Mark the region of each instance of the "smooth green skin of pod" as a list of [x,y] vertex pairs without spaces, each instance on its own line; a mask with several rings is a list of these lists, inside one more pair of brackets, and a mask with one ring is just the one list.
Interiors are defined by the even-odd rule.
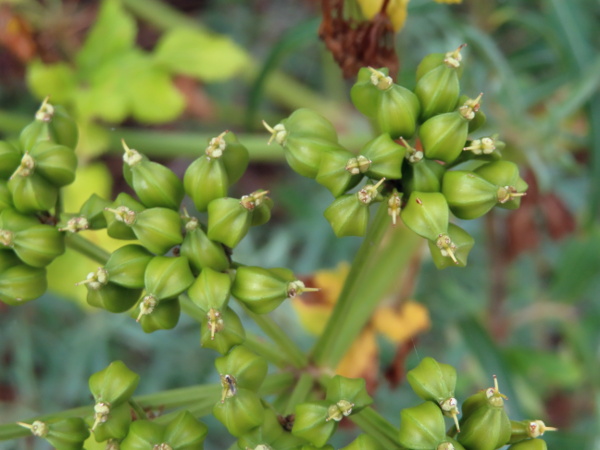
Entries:
[[301,108],[294,111],[288,118],[281,121],[288,133],[292,133],[302,135],[318,137],[324,140],[337,143],[338,139],[337,132],[332,123],[323,116],[312,110],[307,108]]
[[230,185],[228,175],[222,158],[210,158],[206,155],[202,155],[191,163],[188,167],[184,175],[183,183],[185,191],[192,200],[197,210],[201,212],[206,211],[209,203],[216,199],[226,197],[229,186]]
[[424,357],[416,367],[407,372],[407,380],[415,393],[424,400],[431,401],[437,403],[453,397],[456,384],[456,369],[450,365],[441,363],[430,357]]
[[82,418],[67,418],[49,424],[48,434],[44,438],[57,450],[79,450],[83,448],[84,441],[88,438],[90,433],[86,424]]
[[303,176],[314,179],[318,174],[322,158],[326,153],[345,150],[336,142],[328,140],[312,135],[300,135],[297,133],[290,133],[286,138],[283,145],[284,151],[284,155],[288,164],[294,171]]
[[341,400],[345,400],[353,404],[352,413],[358,413],[359,411],[373,403],[371,396],[367,393],[365,380],[362,378],[349,378],[338,375],[336,375],[327,383],[326,400],[331,404],[336,403]]
[[236,274],[231,291],[232,295],[247,306],[250,310],[257,314],[265,314],[273,310],[289,297],[288,292],[289,283],[297,280],[289,269],[279,268],[266,269],[261,267],[249,266],[242,266],[237,269]]
[[[499,187],[510,186],[514,187],[519,193],[525,192],[529,186],[520,176],[518,166],[510,161],[499,160],[481,166],[473,171],[478,175],[487,181]],[[522,197],[516,197],[506,202],[497,204],[498,207],[511,210],[519,208]]]
[[224,135],[223,139],[226,145],[221,158],[228,176],[229,184],[231,185],[237,182],[245,172],[249,163],[249,153],[246,147],[240,143],[236,135],[232,132],[228,132]]
[[82,206],[79,212],[79,216],[85,217],[88,221],[89,225],[89,229],[94,230],[102,229],[107,227],[106,218],[104,214],[104,208],[109,207],[111,202],[101,197],[96,194],[92,194]]
[[74,181],[77,167],[77,158],[73,150],[66,146],[57,144],[50,141],[41,141],[34,145],[29,154],[33,158],[35,166],[34,171],[39,174],[56,187],[61,187],[69,184]]
[[192,268],[195,273],[199,273],[204,269],[209,268],[218,271],[226,270],[229,266],[230,262],[222,244],[210,240],[201,226],[198,226],[191,230],[187,229],[180,250],[181,255],[187,257]]
[[139,420],[132,423],[130,431],[125,439],[120,443],[120,450],[149,450],[161,444],[167,444],[174,450],[203,450],[203,442],[208,432],[208,427],[194,418],[189,411],[180,411],[166,424],[153,422],[146,420]]
[[406,226],[419,235],[429,240],[436,240],[440,234],[447,233],[449,216],[448,205],[444,196],[440,193],[431,193],[414,191],[410,196],[400,215]]
[[214,241],[220,242],[233,249],[246,235],[252,223],[252,212],[241,205],[239,199],[229,198],[219,198],[208,204],[208,229],[207,234],[209,238]]
[[265,358],[259,356],[242,346],[236,346],[225,356],[215,359],[215,366],[218,372],[222,375],[229,374],[234,376],[237,382],[237,386],[255,392],[260,388],[266,376],[268,369],[268,364]]
[[55,227],[39,224],[14,233],[12,248],[19,258],[25,263],[33,267],[41,268],[46,266],[52,262],[56,257],[64,253],[65,249],[64,235],[58,231]]
[[173,171],[163,165],[149,160],[143,156],[141,161],[131,166],[125,163],[123,166],[124,175],[128,170],[132,175],[125,177],[129,184],[143,204],[147,207],[164,207],[178,211],[184,196],[184,190],[181,180],[177,177]]
[[18,232],[20,230],[40,225],[39,220],[34,217],[30,215],[25,215],[18,212],[14,209],[10,208],[6,208],[0,212],[0,229],[9,230],[14,232]]
[[159,207],[146,209],[136,214],[136,220],[131,227],[135,235],[142,245],[152,252],[158,255],[164,254],[174,246],[182,243],[183,239],[181,228],[181,219],[178,212],[171,209]]
[[315,180],[320,184],[327,188],[331,192],[334,197],[338,197],[358,184],[362,177],[362,174],[354,175],[347,171],[345,167],[349,160],[355,156],[350,151],[341,150],[326,153],[322,156],[320,165]]
[[37,118],[25,127],[21,132],[19,137],[19,141],[23,149],[26,151],[32,148],[37,142],[49,140],[68,147],[72,149],[76,149],[78,138],[78,129],[75,122],[61,105],[49,105],[53,110],[51,114],[47,114],[43,120]]
[[91,375],[89,379],[89,388],[96,402],[104,402],[108,403],[113,407],[128,401],[137,387],[140,378],[138,374],[129,369],[122,361],[118,360],[112,362],[105,368]]
[[21,304],[39,297],[44,294],[47,289],[46,269],[35,268],[22,264],[11,267],[7,268],[0,273],[0,301],[12,306]]
[[341,450],[386,450],[377,440],[369,435],[365,434],[361,434],[353,441],[348,445],[342,448]]
[[369,219],[369,205],[364,203],[359,200],[356,194],[347,194],[339,197],[324,211],[324,215],[330,224],[337,237],[352,236],[363,236],[366,231]]
[[[416,72],[416,81],[418,82],[425,74],[434,69],[444,64],[447,53],[433,53],[425,56],[421,61],[417,67]],[[462,64],[454,70],[457,71],[459,79],[462,76],[463,68]]]
[[208,267],[202,270],[200,274],[189,287],[187,293],[191,300],[204,311],[208,311],[212,308],[220,311],[224,307],[225,307],[229,299],[230,291],[232,282],[229,274],[218,272]]
[[[171,298],[169,299],[163,299],[158,302],[151,313],[142,315],[139,321],[142,329],[145,333],[151,333],[158,330],[172,329],[177,325],[180,315],[180,304],[178,298]],[[137,317],[137,308],[132,310],[132,315]]]
[[456,108],[460,94],[460,84],[457,69],[442,64],[427,72],[418,80],[414,91],[421,105],[420,120],[426,121],[434,116],[452,111]]
[[112,406],[111,404],[108,420],[97,424],[93,432],[95,440],[98,442],[102,442],[111,439],[123,439],[128,433],[130,425],[132,421],[130,408],[129,404],[126,402]]
[[7,208],[11,208],[12,206],[12,201],[10,191],[8,188],[7,183],[5,180],[0,180],[0,211],[2,211]]
[[[295,448],[295,445],[287,446],[280,442],[278,447],[277,444],[277,440],[281,437],[291,437],[290,433],[285,433],[277,418],[277,415],[270,409],[265,409],[265,414],[263,423],[258,427],[243,435],[237,440],[237,445],[240,450],[244,450],[248,448],[254,449],[259,445],[269,445],[270,448]],[[285,434],[287,436],[281,436]]]
[[543,435],[547,431],[556,431],[556,429],[552,427],[547,427],[541,420],[527,420],[517,421],[511,420],[511,436],[509,444],[514,444],[526,440],[537,438]]
[[440,409],[435,403],[429,401],[417,406],[401,410],[400,417],[400,425],[398,442],[404,447],[416,450],[425,450],[436,449],[438,445],[446,438],[445,433],[445,423],[443,415]]
[[251,226],[258,226],[262,225],[266,223],[270,220],[271,216],[271,211],[273,207],[273,202],[271,198],[267,197],[263,197],[260,203],[253,209],[252,214]]
[[246,337],[242,322],[234,311],[230,307],[226,307],[219,312],[223,323],[223,328],[216,332],[214,339],[211,339],[211,332],[207,317],[202,321],[200,343],[202,347],[213,349],[223,355],[227,353],[232,347],[242,344]]
[[539,439],[530,439],[519,442],[508,447],[508,450],[547,450],[548,448],[546,443],[543,439]]
[[22,155],[20,151],[14,146],[10,143],[5,141],[0,141],[0,178],[7,178],[11,176],[19,165],[21,161]]
[[423,159],[417,162],[403,165],[403,186],[406,194],[410,194],[414,191],[425,192],[441,192],[442,179],[446,169],[443,165],[433,160]]
[[153,259],[153,255],[145,248],[139,245],[133,244],[128,244],[114,251],[110,256],[104,267],[108,273],[109,281],[116,284],[127,288],[140,289],[145,286],[144,275],[149,262]]
[[220,422],[224,424],[230,434],[236,437],[240,437],[247,432],[263,423],[265,414],[261,401],[257,394],[247,389],[242,388],[238,388],[236,394],[231,397],[225,398],[223,402],[217,402],[213,409],[213,414]]
[[183,256],[176,257],[156,256],[151,259],[147,265],[144,275],[144,283],[147,294],[152,296],[159,300],[174,297],[185,291],[194,281],[194,277],[189,266],[187,258]]
[[21,264],[21,260],[17,257],[15,253],[9,250],[0,250],[0,274],[5,270],[17,265]]
[[[357,80],[351,89],[350,94],[351,100],[356,109],[367,117],[373,118],[377,113],[379,106],[381,90],[374,85],[371,81],[371,72],[368,67],[364,67],[359,70],[357,77]],[[376,70],[387,76],[389,75],[389,68],[380,68]]]
[[379,99],[379,103],[374,120],[378,130],[382,133],[389,133],[392,138],[404,137],[405,139],[409,139],[414,135],[421,108],[418,97],[411,91],[397,84],[393,84],[390,88],[381,92]]
[[468,255],[474,244],[474,238],[463,229],[452,223],[450,223],[448,227],[448,235],[453,244],[457,247],[453,249],[454,255],[458,262],[456,263],[448,256],[443,256],[435,241],[428,241],[428,245],[432,256],[432,260],[438,269],[443,269],[447,267],[465,267],[467,264]]
[[[136,236],[131,227],[115,218],[115,214],[109,211],[103,211],[107,225],[107,234],[114,239],[131,240],[136,239]],[[111,209],[116,209],[121,206],[123,206],[137,213],[144,210],[144,206],[130,195],[125,193],[119,193],[113,203],[110,206]]]
[[58,188],[37,173],[33,173],[28,176],[15,175],[7,184],[12,197],[12,201],[15,208],[22,213],[32,213],[40,211],[48,211],[55,207],[58,196]]
[[460,427],[461,431],[456,438],[463,446],[473,450],[494,450],[508,443],[511,435],[511,424],[507,414],[503,406],[493,406],[488,398],[485,391],[481,391],[466,399],[462,406],[463,416],[460,421]]
[[466,143],[468,135],[468,126],[469,120],[465,118],[457,111],[437,115],[432,117],[423,123],[419,131],[419,135],[423,146],[425,156],[429,159],[442,161],[450,163],[457,159],[461,154]]
[[114,283],[109,282],[98,289],[92,289],[88,283],[86,286],[88,290],[86,298],[87,303],[91,306],[101,308],[114,313],[120,313],[129,310],[137,302],[143,290],[124,287]]
[[291,432],[295,436],[305,439],[315,446],[320,447],[324,446],[337,429],[338,423],[334,420],[327,421],[328,413],[328,409],[331,403],[324,401],[316,401],[318,402],[303,403],[296,406],[295,411],[295,421]]
[[398,179],[402,178],[402,168],[406,151],[406,148],[394,141],[387,132],[368,142],[359,153],[372,161],[366,174],[369,178],[380,179],[384,177],[387,179]]
[[442,184],[442,192],[445,197],[452,212],[457,218],[468,220],[477,218],[482,216],[491,210],[498,202],[498,187],[482,178],[482,177],[473,172],[467,171],[449,171],[445,173]]

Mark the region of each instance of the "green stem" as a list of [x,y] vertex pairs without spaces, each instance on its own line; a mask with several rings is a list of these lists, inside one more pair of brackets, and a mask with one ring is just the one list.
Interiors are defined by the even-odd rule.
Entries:
[[110,253],[79,234],[75,233],[67,233],[65,237],[65,242],[68,247],[97,262],[104,265],[108,260]]
[[147,420],[148,418],[146,412],[143,408],[137,401],[132,398],[131,397],[128,402],[130,406],[135,413],[137,417],[138,420]]
[[303,368],[307,366],[308,360],[306,355],[275,321],[270,316],[256,314],[249,310],[242,302],[238,302],[242,307],[246,313],[279,347],[290,362],[295,368]]
[[290,362],[282,352],[280,348],[274,344],[266,340],[247,331],[246,334],[246,339],[243,345],[253,352],[263,357],[272,364],[277,367],[282,369],[290,366]]
[[303,372],[297,382],[295,387],[290,396],[286,407],[283,414],[285,416],[289,415],[294,413],[295,406],[298,404],[303,403],[311,392],[314,385],[314,380],[312,376],[307,372]]
[[387,213],[387,205],[384,201],[380,206],[363,242],[353,262],[352,267],[336,305],[323,333],[315,345],[313,352],[314,361],[318,366],[331,369],[335,368],[366,324],[377,306],[386,295],[398,288],[397,281],[424,240],[401,224],[394,227]]
[[403,447],[397,442],[399,430],[395,428],[392,424],[383,417],[376,411],[369,406],[358,413],[349,416],[350,420],[372,437],[375,438],[382,448],[391,450],[396,449],[402,449]]

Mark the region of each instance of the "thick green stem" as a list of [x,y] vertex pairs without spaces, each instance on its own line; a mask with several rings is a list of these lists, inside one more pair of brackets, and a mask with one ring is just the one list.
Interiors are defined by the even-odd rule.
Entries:
[[350,420],[372,437],[375,438],[382,448],[391,450],[404,448],[397,442],[399,431],[376,411],[369,406],[358,413],[349,416]]
[[108,260],[110,253],[100,247],[77,233],[67,233],[65,237],[66,246],[97,262],[104,265]]
[[295,387],[290,396],[286,407],[283,413],[284,416],[294,413],[295,406],[298,404],[303,403],[311,392],[314,384],[314,380],[312,376],[307,372],[303,372],[297,382]]
[[286,333],[273,319],[266,315],[262,315],[256,314],[251,311],[241,302],[239,302],[248,316],[273,340],[287,357],[291,364],[296,368],[302,368],[306,367],[308,360],[306,355]]
[[334,369],[357,337],[370,318],[373,312],[383,298],[398,288],[398,280],[413,256],[423,242],[421,238],[401,224],[394,227],[387,213],[387,205],[384,201],[380,206],[363,242],[355,258],[343,289],[325,329],[315,345],[313,352],[314,362],[320,367]]
[[282,353],[280,348],[274,344],[260,337],[246,331],[246,339],[243,345],[253,352],[263,357],[273,365],[279,368],[285,368],[291,365],[287,357]]

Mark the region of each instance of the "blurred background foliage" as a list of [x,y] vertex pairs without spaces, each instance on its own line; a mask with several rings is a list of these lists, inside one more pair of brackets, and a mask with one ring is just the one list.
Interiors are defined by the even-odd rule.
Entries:
[[[459,5],[442,5],[429,0],[411,0],[405,25],[395,36],[400,84],[413,88],[415,67],[425,54],[450,50],[465,42],[463,89],[469,96],[483,92],[489,132],[499,131],[507,146],[505,156],[520,164],[530,187],[519,211],[495,211],[484,219],[462,224],[477,240],[467,268],[437,271],[425,253],[409,267],[410,295],[429,309],[430,331],[397,344],[378,334],[378,357],[369,374],[378,410],[397,425],[399,409],[418,402],[404,382],[403,373],[425,355],[456,366],[459,371],[458,399],[490,384],[492,374],[498,375],[512,418],[540,418],[561,430],[545,436],[550,448],[600,449],[600,257],[600,32],[600,5],[597,0],[465,0]],[[321,213],[332,200],[329,193],[285,167],[280,149],[269,146],[259,120],[275,123],[299,106],[313,107],[334,122],[343,143],[355,151],[370,138],[368,123],[350,105],[348,92],[353,80],[347,80],[317,36],[321,9],[319,1],[157,0],[60,1],[0,0],[0,134],[8,138],[28,122],[44,95],[64,104],[76,115],[84,135],[78,149],[82,170],[65,203],[75,210],[93,190],[108,197],[125,189],[120,166],[120,139],[164,163],[181,175],[190,160],[202,151],[208,139],[227,129],[238,132],[254,158],[251,168],[235,188],[234,196],[268,187],[276,203],[272,222],[252,232],[235,253],[241,263],[288,267],[305,276],[351,259],[360,240],[351,238],[336,239]],[[138,394],[217,380],[212,352],[200,349],[197,324],[183,316],[175,330],[145,335],[131,318],[90,310],[73,284],[96,267],[73,254],[53,266],[53,293],[17,309],[0,305],[0,423],[90,403],[86,377],[118,358],[143,375]],[[309,349],[313,339],[303,328],[289,304],[273,314],[303,348]],[[220,424],[211,420],[207,448],[225,448],[232,443]],[[43,448],[41,441],[0,442],[0,448]],[[356,430],[349,429],[338,438],[338,444],[347,443]],[[105,235],[93,239],[111,248]]]

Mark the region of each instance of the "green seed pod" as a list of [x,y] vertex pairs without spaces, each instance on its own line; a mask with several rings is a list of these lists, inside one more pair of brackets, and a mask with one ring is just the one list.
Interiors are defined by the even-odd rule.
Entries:
[[474,244],[474,239],[466,231],[454,224],[450,223],[447,234],[439,236],[435,241],[428,242],[431,255],[435,265],[439,269],[443,269],[450,266],[461,267],[466,267],[468,255]]
[[374,438],[367,434],[361,434],[353,441],[348,445],[339,450],[385,450],[385,447],[381,444]]
[[413,390],[418,396],[424,400],[433,402],[439,406],[443,414],[454,419],[458,430],[460,430],[458,423],[457,416],[459,413],[457,406],[457,401],[454,396],[454,392],[456,384],[456,369],[450,365],[441,363],[430,357],[426,357],[414,368],[407,372],[407,379]]
[[40,225],[39,221],[35,216],[22,214],[18,212],[12,208],[6,208],[0,212],[0,229],[8,230],[13,231],[17,231],[35,226]]
[[431,241],[436,240],[442,234],[447,234],[448,226],[448,205],[444,196],[440,193],[436,193],[418,192],[416,191],[411,193],[407,202],[400,215],[406,226],[419,235]]
[[416,81],[418,81],[428,72],[442,65],[449,64],[456,67],[459,78],[462,76],[463,66],[461,63],[462,59],[462,56],[460,52],[467,44],[461,44],[456,50],[443,53],[434,53],[426,55],[419,64],[416,71]]
[[498,206],[505,209],[517,209],[520,205],[521,197],[525,195],[528,185],[520,176],[518,166],[510,161],[497,161],[481,166],[473,172],[487,181],[499,187],[497,191]]
[[123,140],[122,142],[125,152],[123,156],[124,163],[123,168],[125,178],[137,195],[143,204],[147,207],[161,207],[178,210],[184,197],[184,190],[181,180],[168,168],[159,163],[153,162],[137,151],[129,148]]
[[210,240],[196,217],[190,217],[187,213],[183,218],[185,225],[185,233],[182,244],[180,248],[180,254],[188,258],[191,267],[194,273],[198,274],[205,268],[209,268],[218,271],[223,271],[229,268],[230,261],[222,244]]
[[78,132],[77,125],[62,106],[48,103],[48,98],[46,98],[35,115],[35,120],[25,127],[22,131],[19,138],[20,143],[25,152],[29,150],[38,142],[49,140],[61,145],[64,145],[75,150],[78,139]]
[[144,274],[145,286],[146,292],[159,300],[174,297],[182,293],[194,282],[194,278],[191,272],[187,258],[182,256],[178,257],[155,256],[148,263]]
[[156,207],[150,208],[134,214],[135,219],[131,226],[135,235],[142,245],[152,252],[158,255],[162,255],[174,246],[182,243],[183,239],[181,228],[181,218],[177,212],[167,208]]
[[[262,197],[261,201],[258,202],[254,208],[252,213],[252,217],[251,226],[258,226],[262,225],[266,223],[270,220],[271,216],[271,211],[273,207],[273,202],[271,198],[267,197]],[[267,191],[258,191],[263,192],[267,193]]]
[[34,268],[23,264],[19,264],[5,269],[0,272],[0,300],[9,305],[18,305],[37,298],[44,294],[47,289],[47,285],[46,270],[42,268]]
[[79,450],[83,449],[83,444],[90,434],[87,426],[83,419],[73,417],[49,422],[34,421],[31,425],[26,423],[18,422],[17,424],[29,429],[34,436],[42,437],[52,445],[57,450]]
[[243,325],[236,313],[230,307],[226,307],[221,310],[212,308],[206,312],[205,320],[201,323],[201,336],[200,343],[202,347],[212,349],[223,355],[227,353],[231,348],[244,342],[246,337]]
[[142,246],[134,244],[128,244],[114,251],[110,256],[105,265],[109,280],[114,283],[121,286],[134,289],[140,289],[145,286],[144,275],[149,262],[153,259],[153,255]]
[[114,406],[104,402],[98,402],[94,407],[94,413],[95,421],[91,429],[97,442],[103,442],[112,439],[120,440],[127,436],[132,421],[131,412],[131,408],[127,402],[121,403]]
[[240,199],[226,198],[222,198],[214,200],[208,205],[208,229],[207,233],[209,238],[214,241],[220,242],[233,249],[248,232],[253,223],[253,214],[255,209],[267,199],[266,195],[269,191],[259,190],[249,195],[244,196]]
[[221,158],[212,158],[206,155],[202,155],[188,166],[183,179],[185,191],[192,200],[197,210],[202,212],[207,210],[208,204],[215,199],[226,197],[229,186],[229,180],[225,165]]
[[241,302],[253,312],[257,314],[265,314],[273,310],[288,298],[292,298],[305,292],[319,290],[305,287],[304,283],[297,279],[289,269],[281,268],[274,268],[268,269],[260,267],[250,266],[242,266],[237,269],[236,274],[231,290],[232,295]]
[[315,446],[320,447],[324,446],[337,429],[338,424],[338,420],[331,420],[329,408],[331,404],[325,401],[316,401],[318,402],[303,403],[296,406],[295,411],[295,418],[292,430],[292,435],[305,439]]
[[89,388],[96,402],[102,402],[109,403],[114,406],[128,401],[137,387],[140,378],[138,374],[129,369],[122,361],[118,360],[112,362],[105,368],[91,375],[89,379]]
[[369,218],[369,206],[373,201],[377,201],[381,199],[378,189],[385,179],[381,179],[376,185],[368,184],[354,194],[347,194],[338,198],[324,211],[324,215],[330,224],[337,237],[352,236],[362,236],[365,234]]
[[441,64],[435,65],[431,63],[433,58],[426,61],[417,71],[418,80],[415,89],[415,93],[418,98],[421,105],[421,120],[425,121],[436,115],[446,113],[454,110],[457,104],[460,94],[459,71],[461,58],[460,53],[462,46],[455,51],[448,53]]
[[417,96],[409,90],[399,85],[395,84],[386,72],[368,68],[370,73],[368,77],[363,68],[359,74],[359,78],[351,90],[351,98],[357,109],[371,119],[381,133],[388,133],[395,138],[402,136],[409,138],[415,134],[416,122],[420,113],[420,105]]
[[0,273],[7,269],[17,265],[21,264],[21,262],[14,252],[10,251],[0,251]]
[[398,441],[403,447],[418,450],[437,449],[439,444],[445,440],[445,422],[441,411],[437,405],[430,400],[417,406],[401,410],[400,417],[400,425]]
[[9,180],[7,185],[12,197],[12,203],[17,210],[22,213],[34,213],[40,211],[48,211],[55,207],[58,197],[58,188],[53,185],[39,174],[24,170],[17,173],[22,166],[21,165]]
[[[30,225],[29,218],[18,218],[19,214],[10,209],[5,209],[0,215],[0,248],[8,248],[13,250],[20,260],[29,265],[34,267],[41,268],[46,266],[65,251],[64,235],[58,231],[55,227],[40,224],[34,225]],[[22,228],[17,225],[26,223],[26,227]]]
[[172,329],[177,325],[180,315],[181,310],[178,298],[163,299],[159,301],[150,296],[144,296],[140,302],[139,314],[134,313],[132,314],[140,324],[142,329],[146,333],[151,333],[158,330]]
[[487,389],[471,396],[463,404],[463,416],[460,422],[460,427],[461,431],[458,435],[458,441],[464,446],[473,450],[493,450],[503,446],[509,442],[511,434],[511,424],[507,414],[504,408],[504,402],[505,396],[499,392],[497,380],[494,376],[495,386]]
[[527,439],[514,444],[509,447],[508,446],[508,450],[546,450],[548,449],[547,445],[545,441],[541,439]]
[[498,202],[498,187],[479,176],[473,172],[467,171],[447,171],[443,178],[442,191],[453,214],[458,218],[468,220],[480,217],[492,209]]
[[66,146],[57,144],[50,141],[41,141],[34,145],[29,152],[25,154],[23,158],[31,157],[34,162],[33,171],[39,174],[56,187],[66,186],[74,181],[77,165],[77,159],[73,150]]
[[287,437],[291,437],[295,440],[289,433],[285,433],[281,425],[275,412],[270,409],[265,409],[264,422],[258,427],[253,429],[247,433],[243,434],[237,441],[237,445],[240,450],[252,449],[256,450],[257,448],[262,450],[277,449],[288,449],[295,448],[299,442],[289,443],[282,442]]
[[0,178],[6,179],[13,174],[19,165],[22,159],[22,155],[18,148],[9,142],[5,141],[0,141]]
[[229,374],[234,377],[237,383],[238,387],[248,389],[255,392],[260,388],[266,376],[268,369],[268,364],[265,358],[259,356],[242,346],[236,346],[225,356],[215,359],[215,365],[218,372],[222,375]]
[[509,444],[512,444],[529,439],[534,439],[544,435],[545,431],[556,431],[557,428],[546,426],[544,422],[540,420],[534,420],[512,421],[511,419],[511,435]]
[[223,423],[231,435],[237,437],[241,436],[250,430],[261,425],[264,420],[264,409],[260,399],[256,393],[244,388],[238,388],[234,378],[227,374],[221,376],[223,387],[223,395],[221,400],[213,407],[213,415],[222,423]]
[[212,309],[220,310],[226,306],[229,299],[230,291],[232,282],[229,274],[218,272],[210,268],[205,268],[191,285],[188,290],[188,295],[192,301],[204,311],[208,311]]
[[400,179],[402,176],[402,169],[406,148],[392,140],[389,134],[385,133],[368,142],[362,149],[360,153],[369,163],[366,168],[365,175],[371,178],[379,179],[383,178],[390,179]]
[[85,218],[88,224],[88,229],[95,230],[102,229],[107,227],[107,222],[104,213],[105,208],[110,206],[111,202],[98,196],[97,194],[92,194],[82,206],[79,212],[79,217]]
[[316,178],[320,165],[322,157],[326,152],[344,150],[338,143],[337,134],[332,124],[322,116],[310,109],[302,108],[293,112],[288,118],[283,120],[273,128],[263,121],[263,125],[272,135],[269,144],[274,140],[283,147],[286,160],[291,168],[301,175],[310,178]]
[[[221,159],[222,159],[226,169],[230,185],[236,183],[242,176],[245,172],[249,163],[249,153],[247,148],[241,144],[236,135],[232,131],[228,131],[216,138],[217,142],[213,143],[212,139],[210,145],[218,145],[222,153]],[[225,146],[221,149],[223,145],[223,141]]]
[[425,121],[418,132],[424,149],[424,154],[428,159],[444,161],[450,163],[457,159],[461,154],[467,140],[468,132],[468,124],[480,107],[480,101],[482,94],[475,99],[467,100],[457,111],[436,115]]
[[103,212],[107,223],[107,234],[114,239],[131,240],[136,239],[136,236],[129,224],[135,219],[135,213],[144,210],[144,206],[128,194],[124,193],[120,193],[109,207],[105,207]]
[[360,412],[364,408],[373,403],[373,399],[368,395],[366,388],[366,381],[362,378],[347,378],[336,374],[327,384],[326,401],[332,403],[338,403],[341,401],[345,401],[352,405],[351,410],[346,410],[347,414]]
[[362,175],[358,169],[354,170],[348,169],[348,165],[357,159],[351,152],[344,150],[327,152],[322,156],[320,165],[315,180],[320,184],[324,186],[332,193],[334,197],[338,197],[348,190],[356,186],[361,179]]
[[88,291],[86,299],[91,306],[101,308],[114,313],[118,313],[126,311],[132,307],[140,297],[142,289],[133,289],[124,287],[109,281],[109,273],[104,267],[100,267],[94,272],[89,273],[85,280],[75,284],[79,285],[85,284]]
[[0,212],[8,208],[12,208],[12,200],[10,191],[7,185],[7,181],[3,180],[0,180]]

